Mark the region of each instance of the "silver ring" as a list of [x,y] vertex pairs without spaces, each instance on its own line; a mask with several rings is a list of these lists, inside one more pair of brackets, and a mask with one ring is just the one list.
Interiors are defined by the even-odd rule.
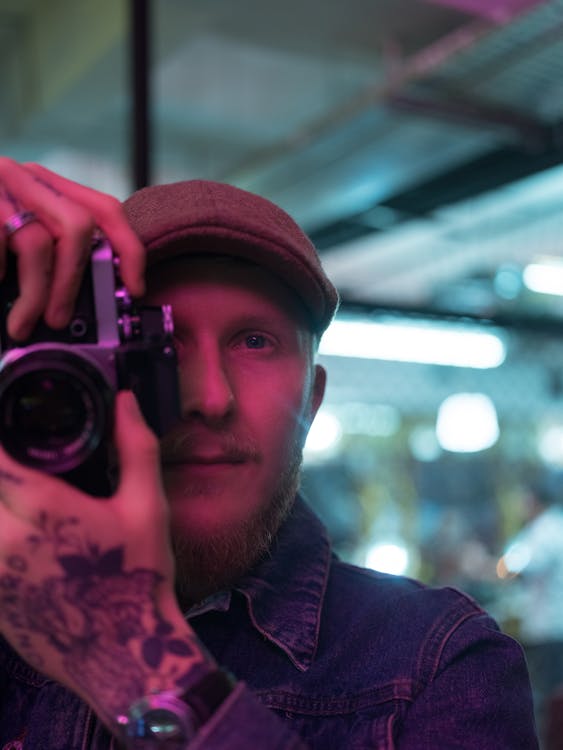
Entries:
[[34,212],[25,210],[15,213],[6,220],[3,225],[6,237],[9,237],[28,224],[37,220],[37,218]]

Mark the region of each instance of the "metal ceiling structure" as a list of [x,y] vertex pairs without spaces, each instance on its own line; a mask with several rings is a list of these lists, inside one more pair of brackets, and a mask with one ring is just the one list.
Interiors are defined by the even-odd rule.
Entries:
[[[508,300],[497,293],[494,279],[508,265],[520,268],[540,253],[558,253],[563,192],[563,0],[349,0],[342,2],[287,0],[283,4],[253,0],[153,0],[150,7],[151,75],[151,157],[153,181],[199,176],[228,181],[258,192],[283,205],[312,235],[345,300],[371,305],[485,316],[560,315],[556,301],[545,311],[529,294]],[[0,0],[0,62],[3,72],[0,142],[4,153],[26,159],[37,159],[103,189],[125,194],[130,170],[130,72],[128,68],[132,12],[145,3]]]

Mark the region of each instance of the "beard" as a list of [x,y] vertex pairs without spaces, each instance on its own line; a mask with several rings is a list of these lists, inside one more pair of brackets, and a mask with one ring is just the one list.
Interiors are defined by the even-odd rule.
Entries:
[[204,539],[196,536],[190,537],[186,530],[172,530],[172,544],[176,566],[176,592],[181,608],[186,608],[221,590],[229,588],[267,554],[278,531],[293,506],[299,486],[302,461],[302,441],[296,440],[292,447],[286,469],[282,472],[269,502],[261,504],[260,508],[250,517],[240,521],[235,525]]

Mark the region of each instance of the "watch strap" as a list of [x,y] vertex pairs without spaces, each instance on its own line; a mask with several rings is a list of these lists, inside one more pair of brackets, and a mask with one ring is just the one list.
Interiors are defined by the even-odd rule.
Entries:
[[222,669],[215,669],[206,674],[196,683],[179,696],[181,700],[189,706],[193,712],[199,727],[206,723],[232,691],[235,685],[235,681],[231,674]]

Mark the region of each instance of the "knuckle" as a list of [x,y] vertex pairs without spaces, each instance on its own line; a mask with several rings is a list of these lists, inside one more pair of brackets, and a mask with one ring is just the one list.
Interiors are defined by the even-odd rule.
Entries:
[[64,218],[64,230],[67,235],[80,242],[89,241],[95,228],[95,222],[93,217],[87,210],[74,203],[65,213]]
[[0,158],[0,175],[4,175],[8,171],[12,169],[17,166],[17,162],[13,159],[9,157],[1,155]]
[[99,195],[99,199],[100,203],[99,208],[100,214],[103,219],[110,222],[123,217],[124,214],[121,202],[116,197],[104,193]]

